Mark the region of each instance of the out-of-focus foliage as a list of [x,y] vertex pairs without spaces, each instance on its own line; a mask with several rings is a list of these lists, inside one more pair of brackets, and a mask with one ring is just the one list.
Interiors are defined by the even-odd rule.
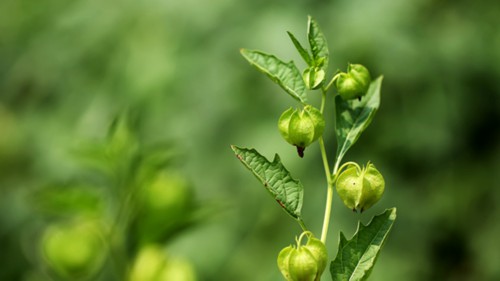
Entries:
[[[53,213],[49,206],[60,206],[56,216],[67,216],[82,211],[91,216],[114,207],[95,199],[100,197],[88,183],[106,186],[103,178],[81,166],[111,160],[98,152],[87,160],[79,154],[91,140],[103,140],[114,117],[125,109],[138,118],[133,133],[140,143],[154,143],[166,139],[175,141],[176,145],[149,147],[148,160],[153,166],[166,153],[182,154],[183,162],[171,164],[185,171],[196,188],[195,193],[203,204],[216,206],[217,212],[206,215],[205,222],[172,238],[167,246],[167,255],[188,260],[200,280],[279,280],[280,274],[275,262],[278,251],[291,243],[300,230],[268,197],[235,159],[229,145],[254,146],[269,159],[276,151],[295,176],[302,179],[305,188],[303,218],[314,232],[320,230],[325,194],[319,149],[311,145],[304,159],[298,159],[293,148],[282,140],[276,127],[280,113],[294,104],[274,85],[250,67],[238,52],[239,48],[261,49],[285,59],[300,60],[285,31],[304,35],[307,14],[313,15],[321,26],[336,61],[328,62],[334,68],[345,69],[348,62],[365,64],[374,76],[384,75],[380,110],[363,137],[343,159],[361,162],[374,161],[386,180],[386,193],[379,204],[359,217],[345,208],[336,196],[329,241],[336,241],[340,228],[349,237],[354,231],[357,219],[365,220],[389,206],[397,206],[399,217],[370,280],[500,280],[498,237],[500,233],[500,191],[498,187],[500,164],[500,35],[500,5],[494,0],[472,1],[388,0],[362,1],[215,1],[59,1],[4,0],[0,2],[0,236],[1,242],[0,280],[46,280],[35,272],[40,261],[33,244],[45,224],[40,209]],[[329,153],[334,156],[333,128],[334,112],[332,106],[326,106],[325,142]],[[60,196],[49,197],[39,190],[47,188],[64,189]],[[335,243],[327,244],[330,260],[336,252]],[[107,164],[96,170],[117,169]],[[79,185],[78,191],[64,188]]]
[[[19,230],[23,236],[19,241],[23,248],[26,259],[31,263],[24,279],[45,278],[52,280],[124,280],[165,281],[169,280],[190,281],[196,280],[196,275],[190,263],[174,255],[167,257],[163,250],[173,238],[198,222],[204,216],[198,215],[202,209],[196,204],[191,185],[175,166],[172,143],[162,142],[153,144],[137,139],[137,131],[132,124],[132,114],[126,112],[119,115],[112,124],[105,140],[88,142],[73,151],[74,156],[79,168],[75,174],[69,173],[65,184],[57,182],[31,189],[29,194],[22,198],[29,216]],[[147,254],[153,249],[154,255]],[[18,274],[26,274],[21,270]]]

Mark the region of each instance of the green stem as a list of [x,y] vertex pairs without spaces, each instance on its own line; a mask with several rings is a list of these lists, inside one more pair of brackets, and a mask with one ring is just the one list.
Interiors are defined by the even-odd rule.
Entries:
[[320,109],[321,114],[323,114],[324,110],[325,103],[326,97],[326,90],[322,90],[322,97]]
[[336,164],[335,162],[333,173],[329,175],[329,168],[328,171],[328,175],[327,180],[328,178],[327,196],[325,210],[323,225],[321,237],[321,240],[325,245],[328,232],[332,206],[333,192],[333,185],[334,183],[332,179],[335,179],[340,161],[339,160],[341,159],[337,159]]
[[304,232],[309,232],[309,231],[306,226],[303,220],[301,219],[299,219],[297,220],[299,224],[303,231]]
[[331,212],[332,203],[333,191],[333,186],[329,184],[327,188],[327,197],[324,216],[322,232],[321,236],[321,240],[325,245],[328,232],[329,225]]
[[334,166],[334,168],[332,172],[332,179],[333,183],[335,183],[339,172],[348,164],[350,163],[354,163],[355,165],[359,167],[356,163],[352,162],[350,162],[346,163],[339,168],[339,163],[340,165],[341,158],[338,158]]
[[320,149],[322,157],[325,174],[327,181],[327,183],[330,187],[331,183],[331,179],[330,170],[325,147],[323,137],[320,137],[318,141],[319,141]]
[[325,93],[327,90],[328,92],[328,90],[333,84],[339,75],[338,70],[335,76],[334,74],[334,76],[330,81],[327,85],[327,86],[323,88]]
[[120,195],[118,198],[118,206],[116,206],[115,215],[115,220],[110,227],[108,235],[109,239],[111,259],[114,267],[115,275],[118,276],[118,280],[124,280],[126,274],[128,258],[127,253],[127,245],[128,241],[127,233],[128,229],[127,228],[130,223],[131,214],[135,209],[133,205],[133,199],[137,190],[134,184],[128,183],[132,181],[128,175],[123,172],[127,169],[122,168],[118,174],[115,186],[115,190],[117,190]]
[[[324,217],[322,229],[321,240],[325,244],[330,220],[331,209],[332,205],[333,186],[332,177],[330,173],[330,169],[324,142],[322,135],[318,141],[319,143],[323,164],[325,171],[325,175],[327,182],[327,197]],[[323,88],[322,93],[322,97],[320,111],[323,114],[325,103],[327,90]]]
[[321,237],[321,241],[326,244],[326,239],[330,220],[331,208],[332,204],[333,186],[331,178],[330,170],[328,162],[325,148],[323,138],[320,136],[319,141],[321,153],[323,160],[323,164],[325,169],[325,173],[327,181],[327,197],[323,224]]
[[[327,238],[331,215],[333,194],[333,188],[336,177],[339,170],[339,165],[340,165],[342,156],[336,158],[332,174],[330,170],[323,138],[320,136],[319,141],[320,149],[322,157],[325,174],[327,182],[327,190],[325,211],[324,216],[321,236],[321,240],[325,245]],[[337,77],[339,73],[337,73],[326,87],[322,89],[321,113],[323,113],[326,97],[326,93]],[[340,168],[340,170],[343,169],[344,165]]]

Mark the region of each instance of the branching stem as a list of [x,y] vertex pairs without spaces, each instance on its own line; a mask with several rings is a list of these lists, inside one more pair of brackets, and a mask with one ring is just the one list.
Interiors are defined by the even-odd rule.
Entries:
[[[339,169],[339,165],[341,160],[341,157],[336,158],[332,174],[330,173],[330,169],[326,151],[324,143],[323,137],[320,137],[319,140],[320,149],[322,157],[325,174],[327,182],[327,190],[325,210],[322,229],[321,237],[321,241],[326,245],[326,241],[330,222],[332,205],[333,193],[334,180],[336,179],[337,173]],[[326,92],[333,82],[330,82],[328,86],[322,89],[322,94],[321,107],[320,111],[323,113],[326,97]]]
[[[319,139],[319,144],[324,167],[325,171],[325,175],[327,183],[327,197],[325,209],[325,212],[322,229],[321,240],[324,243],[326,243],[326,238],[328,230],[330,219],[331,210],[332,202],[333,188],[332,177],[330,173],[329,162],[328,164],[328,159],[322,135]],[[320,110],[323,115],[326,98],[326,91],[324,88],[322,91],[322,97]]]

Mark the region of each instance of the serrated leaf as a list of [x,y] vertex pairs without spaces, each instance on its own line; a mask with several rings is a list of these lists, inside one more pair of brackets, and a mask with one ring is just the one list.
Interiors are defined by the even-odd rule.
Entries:
[[321,60],[324,60],[323,65],[323,69],[326,69],[328,65],[329,52],[327,43],[326,38],[322,32],[317,22],[310,16],[308,18],[308,26],[307,33],[308,39],[310,46],[313,59],[317,65]]
[[303,200],[303,187],[300,181],[293,179],[287,169],[282,164],[278,155],[276,154],[273,162],[268,161],[265,157],[260,154],[254,149],[239,148],[235,146],[231,146],[237,157],[263,184],[277,202],[289,215],[298,220],[300,220]]
[[313,65],[312,60],[308,52],[300,43],[296,38],[291,32],[287,32],[289,36],[295,47],[301,56],[308,65],[311,66]]
[[336,107],[336,122],[337,152],[337,162],[339,163],[345,154],[349,149],[357,141],[361,134],[369,125],[380,105],[380,90],[383,77],[381,76],[371,83],[366,95],[362,97],[361,101],[357,100],[352,100],[344,101],[338,94],[335,99]]
[[307,100],[306,94],[307,94],[306,88],[301,74],[295,65],[293,61],[286,63],[271,55],[258,51],[243,49],[241,49],[241,53],[248,62],[266,75],[283,88],[292,97],[300,102],[305,103]]
[[371,272],[383,245],[391,229],[396,218],[396,208],[392,208],[385,211],[384,213],[374,217],[369,224],[365,226],[361,223],[358,223],[358,228],[354,236],[348,241],[342,232],[340,234],[339,249],[336,258],[331,264],[330,271],[333,281],[358,281],[367,280]]

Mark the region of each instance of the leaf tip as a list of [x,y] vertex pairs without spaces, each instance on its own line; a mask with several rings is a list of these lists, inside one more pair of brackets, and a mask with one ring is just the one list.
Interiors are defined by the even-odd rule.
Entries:
[[388,211],[386,212],[390,212],[389,217],[389,219],[394,221],[396,219],[397,213],[397,209],[398,208],[394,207],[386,210]]
[[372,222],[371,221],[365,225],[366,224],[364,224],[360,221],[358,221],[358,225],[356,233],[357,232],[358,232],[364,229],[368,225]]
[[339,248],[341,248],[346,242],[347,244],[347,240],[343,232],[340,232],[339,244]]
[[275,155],[272,163],[274,164],[275,163],[279,163],[280,162],[280,158],[278,154],[276,153]]
[[236,151],[240,149],[235,145],[230,145],[230,148],[236,153],[238,152]]
[[231,145],[230,144],[231,148],[235,154],[236,158],[241,161],[244,162],[243,156],[241,155],[242,149],[234,145]]
[[249,60],[249,58],[250,50],[245,48],[240,48],[240,53],[245,59]]

